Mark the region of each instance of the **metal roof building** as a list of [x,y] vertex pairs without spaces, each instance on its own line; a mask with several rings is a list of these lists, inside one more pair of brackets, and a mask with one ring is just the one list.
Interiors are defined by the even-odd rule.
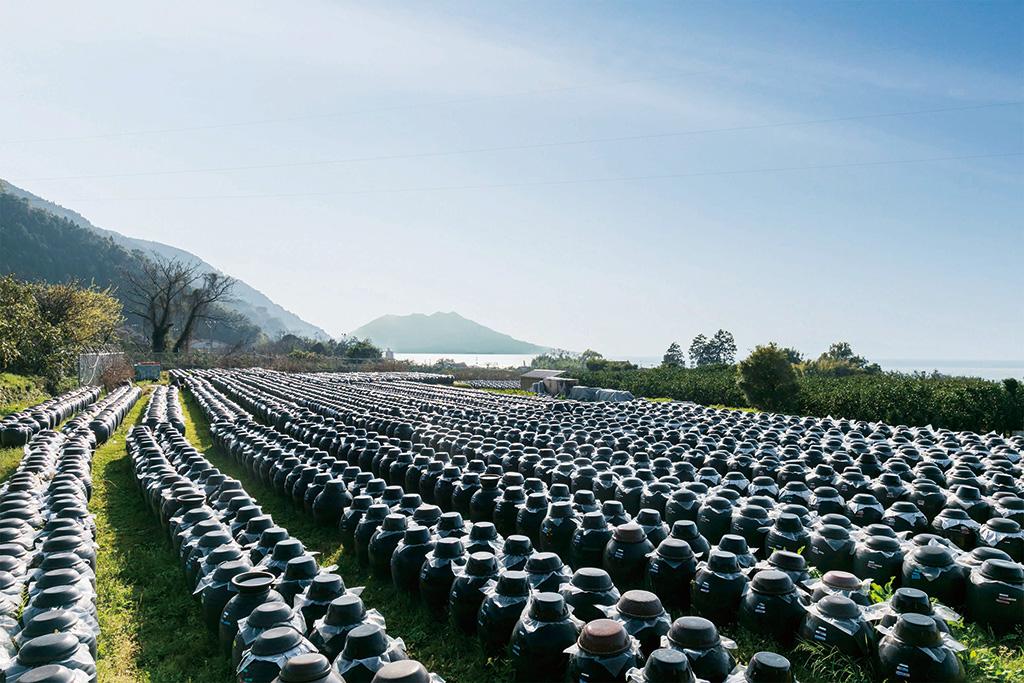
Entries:
[[542,369],[533,369],[521,375],[521,388],[524,390],[531,390],[534,383],[552,377],[557,377],[565,374],[564,370]]

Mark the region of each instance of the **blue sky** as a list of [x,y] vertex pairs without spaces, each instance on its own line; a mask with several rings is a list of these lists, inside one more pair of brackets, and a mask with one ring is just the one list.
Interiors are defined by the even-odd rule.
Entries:
[[1024,212],[1024,3],[285,3],[228,1],[213,3],[8,3],[0,7],[0,61],[5,67],[0,113],[0,177],[81,212],[98,225],[189,249],[336,335],[383,314],[451,310],[536,343],[616,354],[658,354],[671,342],[723,327],[734,332],[741,350],[772,340],[815,354],[839,338],[875,358],[1021,358],[1023,345]]

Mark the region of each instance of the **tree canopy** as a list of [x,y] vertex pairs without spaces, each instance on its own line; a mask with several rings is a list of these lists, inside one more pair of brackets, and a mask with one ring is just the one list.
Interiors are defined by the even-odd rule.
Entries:
[[121,303],[107,290],[81,286],[75,283],[57,284],[21,282],[10,275],[0,278],[0,308],[4,313],[0,318],[0,370],[43,377],[52,389],[63,377],[74,372],[79,354],[87,350],[104,348],[116,341],[117,332],[123,322]]
[[662,364],[663,367],[674,367],[678,368],[685,367],[685,357],[680,346],[677,342],[672,342],[666,351],[663,357]]
[[718,365],[729,365],[734,364],[737,349],[733,334],[723,329],[719,329],[710,339],[703,334],[699,334],[693,339],[689,348],[689,356],[694,367],[704,367]]

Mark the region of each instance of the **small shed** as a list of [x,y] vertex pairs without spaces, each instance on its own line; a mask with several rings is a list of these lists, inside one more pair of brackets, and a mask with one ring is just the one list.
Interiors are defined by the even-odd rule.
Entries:
[[533,369],[521,375],[521,389],[528,391],[532,389],[534,383],[553,377],[558,377],[565,374],[564,370],[542,369]]
[[155,381],[159,381],[161,373],[162,367],[159,362],[141,362],[135,364],[134,368],[136,381],[150,380]]

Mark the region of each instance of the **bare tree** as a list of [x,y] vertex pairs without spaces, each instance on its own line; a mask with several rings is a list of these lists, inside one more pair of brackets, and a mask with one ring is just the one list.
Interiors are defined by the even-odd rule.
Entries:
[[204,320],[211,321],[223,319],[223,311],[216,303],[228,300],[236,281],[235,279],[215,272],[202,275],[202,285],[194,288],[183,297],[183,320],[179,334],[173,348],[174,353],[189,350],[193,333],[197,323]]
[[225,311],[215,304],[228,301],[236,280],[216,272],[201,273],[199,264],[188,264],[178,259],[142,258],[137,269],[125,273],[129,291],[126,296],[131,311],[142,319],[149,335],[151,350],[155,353],[165,353],[171,344],[171,334],[177,327],[178,331],[171,350],[176,353],[189,349],[198,322],[218,320]]
[[138,269],[125,272],[129,290],[126,296],[130,310],[144,321],[150,336],[151,350],[155,353],[166,352],[171,331],[174,327],[177,311],[183,296],[189,293],[198,275],[198,264],[187,265],[178,259],[141,258]]

